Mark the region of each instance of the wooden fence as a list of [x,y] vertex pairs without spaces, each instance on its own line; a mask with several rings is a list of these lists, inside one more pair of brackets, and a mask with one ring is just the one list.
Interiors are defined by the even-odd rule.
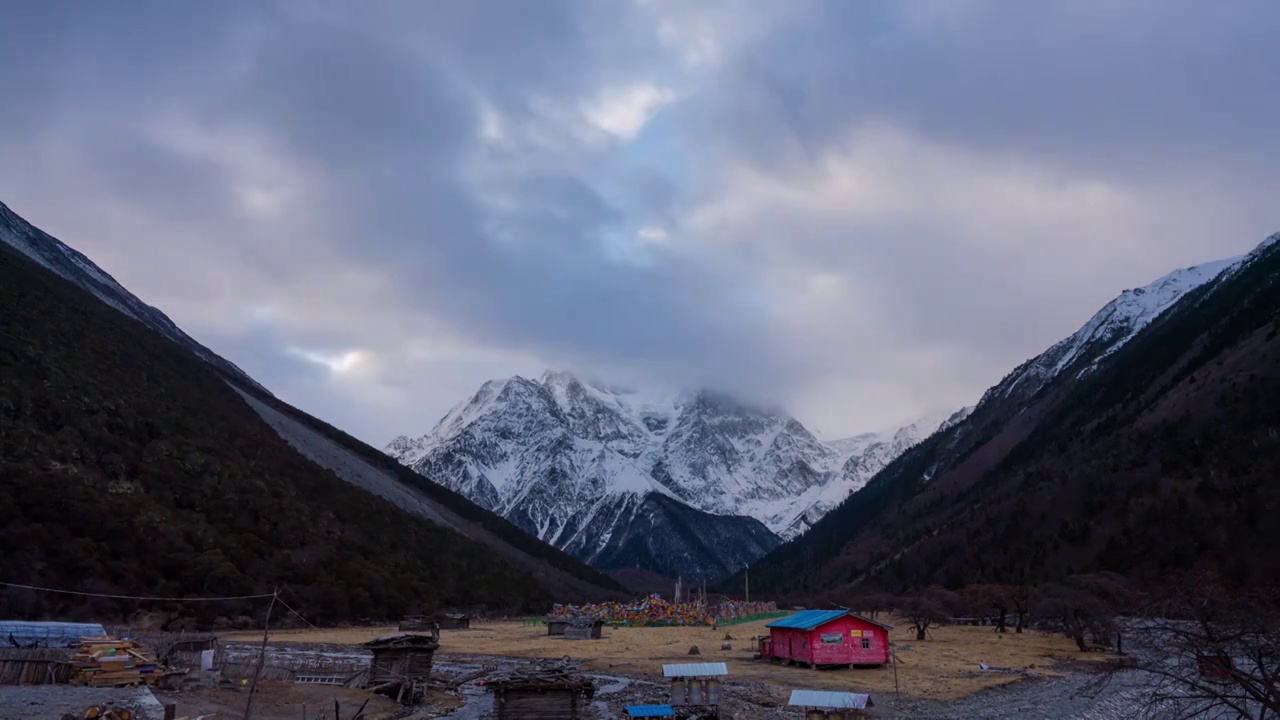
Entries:
[[72,668],[69,662],[71,652],[65,649],[55,648],[20,649],[0,649],[0,685],[27,685],[65,683],[71,679]]

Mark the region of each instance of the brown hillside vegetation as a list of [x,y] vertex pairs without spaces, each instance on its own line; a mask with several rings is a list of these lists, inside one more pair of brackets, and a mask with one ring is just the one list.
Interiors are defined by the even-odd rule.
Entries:
[[[0,580],[89,592],[164,596],[257,594],[279,588],[289,604],[320,622],[365,617],[390,618],[443,605],[537,608],[551,600],[530,575],[483,546],[414,517],[334,476],[295,453],[208,365],[15,252],[0,245],[0,478]],[[0,593],[0,616],[122,617],[139,608],[133,602],[56,596],[11,589]],[[167,607],[196,614],[202,623],[261,610],[260,604],[238,602]]]

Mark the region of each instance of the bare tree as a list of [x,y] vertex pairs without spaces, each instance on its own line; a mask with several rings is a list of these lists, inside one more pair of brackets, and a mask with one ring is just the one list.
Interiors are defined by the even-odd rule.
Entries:
[[1149,678],[1145,704],[1163,715],[1189,718],[1223,716],[1256,719],[1280,718],[1280,595],[1273,586],[1262,590],[1227,588],[1212,572],[1194,571],[1176,576],[1162,594],[1134,620],[1129,634],[1133,665]]
[[1012,597],[1014,588],[1009,586],[990,584],[974,584],[966,587],[962,594],[973,608],[994,620],[996,632],[1002,633],[1006,632],[1009,616],[1014,607]]
[[1033,588],[1025,585],[1010,585],[1005,586],[1009,603],[1016,619],[1015,634],[1023,633],[1030,615],[1030,608],[1033,597]]
[[899,600],[898,611],[916,631],[916,641],[925,641],[929,628],[942,624],[952,617],[958,607],[964,603],[957,593],[938,587],[911,591],[903,595]]
[[1062,583],[1047,583],[1037,588],[1032,601],[1032,610],[1040,627],[1046,631],[1061,633],[1075,641],[1079,650],[1102,649],[1109,645],[1115,631],[1114,616],[1118,606],[1126,600],[1129,593],[1118,576],[1081,575],[1069,578]]

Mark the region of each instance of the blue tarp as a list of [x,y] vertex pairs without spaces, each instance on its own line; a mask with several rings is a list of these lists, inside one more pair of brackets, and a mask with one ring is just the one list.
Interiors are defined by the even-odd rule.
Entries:
[[634,706],[625,706],[624,709],[630,718],[674,717],[674,711],[672,705],[636,705]]
[[87,623],[18,621],[0,621],[0,647],[12,647],[9,641],[10,636],[23,646],[31,646],[33,642],[38,647],[66,647],[87,637],[103,637],[107,635],[101,624]]

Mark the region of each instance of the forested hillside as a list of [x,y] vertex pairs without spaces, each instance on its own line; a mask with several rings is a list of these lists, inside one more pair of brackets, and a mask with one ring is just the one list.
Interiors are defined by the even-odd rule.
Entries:
[[[8,248],[0,245],[0,517],[0,581],[102,593],[164,596],[256,594],[280,587],[283,598],[317,623],[369,617],[384,618],[453,604],[536,609],[550,600],[529,575],[487,548],[421,520],[315,466],[293,451],[206,363]],[[126,615],[140,607],[131,601],[73,598],[9,589],[0,593],[0,616]],[[205,623],[253,611],[252,602],[182,606]]]
[[990,395],[967,422],[935,435],[906,453],[795,542],[782,546],[751,568],[752,587],[780,591],[874,585],[893,590],[937,582],[957,587],[972,582],[1032,584],[1081,572],[1114,571],[1144,582],[1195,565],[1212,567],[1234,582],[1273,582],[1280,577],[1280,526],[1270,521],[1280,509],[1280,244],[1274,239],[1257,250],[1249,263],[1194,291],[1112,354],[1084,358],[1029,397]]

